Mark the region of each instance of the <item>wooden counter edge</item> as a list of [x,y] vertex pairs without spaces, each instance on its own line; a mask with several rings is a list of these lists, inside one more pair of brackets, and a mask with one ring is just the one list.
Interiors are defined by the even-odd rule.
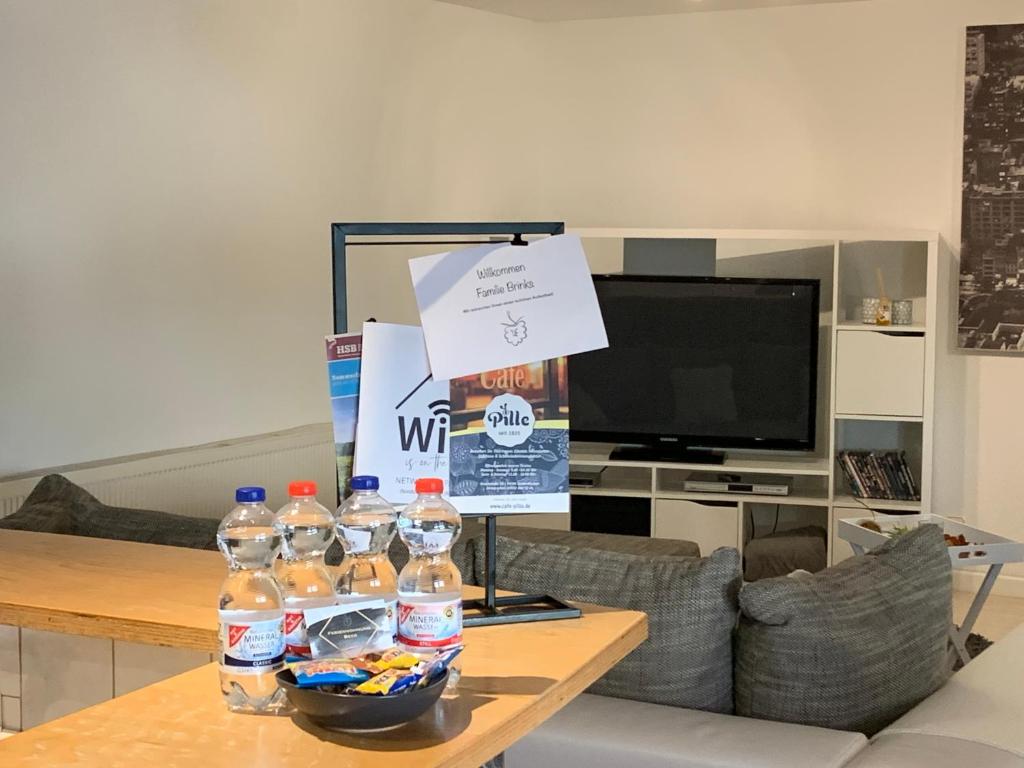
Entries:
[[156,646],[194,650],[215,653],[219,651],[219,639],[216,629],[194,628],[171,624],[139,621],[121,617],[114,617],[64,611],[55,612],[51,609],[17,604],[0,603],[0,625],[9,625],[25,628],[104,639],[117,640]]
[[634,615],[637,619],[611,642],[602,654],[588,661],[579,673],[553,686],[539,696],[536,705],[516,715],[501,725],[486,744],[470,744],[446,763],[446,768],[477,768],[504,751],[570,702],[648,638],[648,623],[646,614],[635,611],[621,611]]

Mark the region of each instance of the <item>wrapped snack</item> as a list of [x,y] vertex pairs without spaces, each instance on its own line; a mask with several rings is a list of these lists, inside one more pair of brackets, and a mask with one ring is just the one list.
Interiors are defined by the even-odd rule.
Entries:
[[419,683],[420,686],[425,686],[436,680],[445,674],[451,663],[462,651],[462,645],[448,650],[440,652],[434,657],[422,663],[421,667],[416,668],[422,671],[422,678]]
[[388,669],[411,669],[420,661],[417,657],[409,653],[394,648],[382,653],[372,653],[353,658],[350,661],[357,667],[365,670],[372,675],[376,675]]
[[419,662],[418,658],[410,653],[401,650],[397,648],[393,648],[379,655],[379,657],[376,661],[377,665],[384,669],[411,669]]
[[417,671],[398,669],[388,669],[376,676],[359,684],[354,689],[356,693],[379,695],[390,695],[399,693],[418,684],[423,676]]
[[362,656],[352,658],[350,661],[356,668],[366,671],[370,677],[377,675],[387,669],[379,663],[377,654],[367,654]]
[[288,665],[295,677],[298,687],[311,687],[331,685],[344,685],[366,681],[370,676],[369,672],[356,666],[348,659],[326,658],[324,659],[294,662]]

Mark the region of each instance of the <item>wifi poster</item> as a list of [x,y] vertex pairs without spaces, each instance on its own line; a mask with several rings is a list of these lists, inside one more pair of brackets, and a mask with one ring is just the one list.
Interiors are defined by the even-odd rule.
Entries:
[[380,494],[394,504],[404,504],[415,498],[414,481],[422,477],[448,477],[450,420],[449,381],[434,381],[430,371],[422,329],[416,326],[369,322],[364,324],[362,336],[362,357],[356,434],[355,473],[375,475],[380,478]]
[[450,479],[448,490],[451,500],[463,515],[547,513],[569,512],[569,413],[566,357],[551,359],[452,379],[450,385],[451,398]]

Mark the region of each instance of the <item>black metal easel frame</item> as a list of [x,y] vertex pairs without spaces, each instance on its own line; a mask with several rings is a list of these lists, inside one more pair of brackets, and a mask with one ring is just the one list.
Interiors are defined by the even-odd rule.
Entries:
[[[527,245],[522,235],[558,235],[564,233],[564,222],[398,223],[332,223],[332,256],[334,299],[334,329],[336,334],[347,333],[347,248],[353,246],[390,245],[464,245],[498,242]],[[581,610],[548,595],[528,595],[496,596],[497,519],[496,515],[485,515],[485,596],[481,599],[463,601],[463,623],[466,627],[576,618],[581,616]],[[352,236],[395,236],[411,238],[429,237],[429,240],[410,239],[394,241],[349,242]],[[447,241],[433,238],[446,236],[479,237],[489,239]],[[339,498],[344,489],[338,488]]]
[[485,517],[485,560],[484,599],[463,600],[463,625],[467,627],[577,618],[581,616],[580,609],[548,595],[524,595],[496,596],[496,566],[497,554],[496,537],[497,519],[494,514]]

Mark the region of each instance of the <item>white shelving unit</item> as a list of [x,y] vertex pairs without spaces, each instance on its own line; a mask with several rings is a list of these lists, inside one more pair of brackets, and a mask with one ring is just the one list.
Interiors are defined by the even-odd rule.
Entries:
[[[574,467],[607,467],[597,488],[572,488],[573,495],[649,499],[650,529],[653,536],[696,539],[704,553],[714,546],[743,546],[751,535],[750,516],[761,505],[777,505],[786,512],[787,526],[814,520],[828,531],[829,563],[851,555],[848,545],[836,537],[837,520],[865,517],[872,510],[903,513],[930,512],[932,495],[933,431],[939,243],[938,233],[915,231],[891,232],[756,230],[569,229],[582,238],[593,272],[622,271],[624,239],[639,238],[717,241],[716,273],[722,276],[816,278],[821,279],[821,303],[816,453],[810,455],[756,454],[732,450],[724,466],[660,462],[613,461],[608,458],[612,445],[574,444],[570,461]],[[906,450],[921,493],[920,502],[854,499],[837,464],[836,454],[845,449]],[[769,475],[788,477],[794,486],[789,497],[693,493],[682,491],[683,480],[692,472],[727,472],[753,478]],[[889,297],[913,300],[914,325],[882,327],[860,323],[861,298],[876,296],[876,268],[882,271]],[[567,516],[550,516],[545,522],[553,527],[569,528]],[[516,522],[537,525],[539,517]]]

